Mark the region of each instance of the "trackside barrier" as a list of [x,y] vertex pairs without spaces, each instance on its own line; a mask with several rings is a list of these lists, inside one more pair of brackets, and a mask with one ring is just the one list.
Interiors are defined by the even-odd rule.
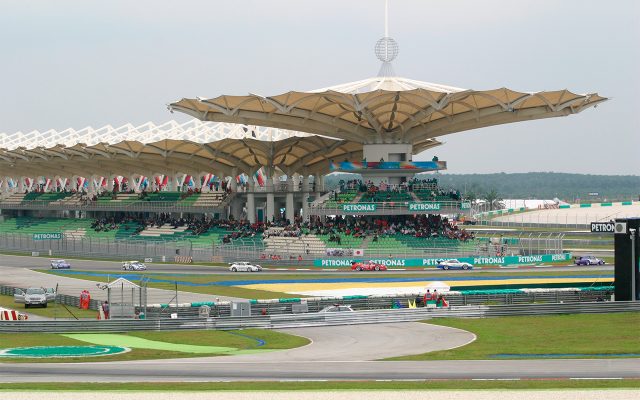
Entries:
[[325,313],[316,313],[268,316],[182,319],[77,321],[73,320],[55,321],[8,321],[0,324],[0,332],[7,333],[45,332],[52,333],[107,332],[179,330],[198,329],[231,330],[250,328],[260,328],[264,329],[302,327],[325,326],[418,321],[442,317],[473,318],[528,315],[543,315],[589,313],[640,312],[640,302],[595,302],[587,303],[535,304],[524,306],[472,306],[441,308],[421,308]]
[[[607,300],[614,288],[610,286],[603,287],[575,288],[540,289],[474,290],[444,293],[448,302],[451,306],[546,303],[557,303],[592,302],[600,298]],[[423,293],[389,296],[369,296],[357,295],[337,297],[271,299],[272,300],[251,300],[251,315],[260,315],[264,312],[268,315],[292,314],[294,307],[304,301],[309,312],[317,312],[328,306],[338,303],[351,305],[354,310],[376,310],[393,308],[396,303],[404,307],[418,296],[422,297]],[[211,316],[228,316],[230,312],[228,302],[200,302],[180,305],[176,308],[174,304],[166,305],[149,305],[146,310],[147,316],[151,318],[168,318],[170,314],[176,312],[182,317],[198,317],[198,308],[202,305],[211,306]]]
[[[455,291],[444,293],[448,302],[451,306],[512,304],[592,302],[600,298],[607,299],[614,287],[608,286],[582,288],[530,289],[482,290]],[[317,312],[328,306],[338,303],[351,305],[354,310],[370,310],[391,309],[396,302],[406,307],[408,301],[425,294],[423,293],[376,296],[355,295],[338,297],[296,298],[291,298],[264,300],[251,300],[251,315],[261,315],[264,311],[267,315],[292,314],[295,305],[299,305],[301,301],[306,301],[308,312]],[[147,319],[162,318],[170,318],[172,313],[176,313],[182,318],[198,318],[199,306],[206,305],[211,307],[210,316],[215,317],[224,317],[230,315],[230,302],[223,301],[218,303],[210,302],[185,303],[179,304],[166,304],[148,305],[146,309],[138,309],[145,312]],[[78,308],[80,304],[80,297],[57,293],[55,303]],[[13,296],[15,287],[0,285],[0,295],[6,295]],[[99,300],[91,299],[89,309],[98,310],[101,304]]]
[[189,264],[193,263],[193,257],[191,256],[175,256],[175,260],[174,258],[175,263],[184,264]]

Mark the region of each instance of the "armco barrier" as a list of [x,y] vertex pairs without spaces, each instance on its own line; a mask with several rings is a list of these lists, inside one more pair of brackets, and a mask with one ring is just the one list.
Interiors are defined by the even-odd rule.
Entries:
[[569,303],[504,306],[470,306],[443,308],[426,308],[379,310],[352,312],[318,313],[248,317],[207,318],[203,319],[135,320],[77,321],[73,320],[55,321],[8,321],[0,324],[0,332],[24,333],[29,332],[64,333],[93,332],[120,332],[149,330],[153,331],[199,329],[232,330],[248,328],[260,328],[264,329],[281,328],[363,324],[418,321],[442,317],[472,318],[506,316],[588,313],[640,312],[640,302],[595,302],[593,303]]
[[[494,290],[451,292],[446,294],[446,299],[451,306],[513,304],[591,302],[608,297],[607,293],[613,291],[613,287],[603,287],[599,288],[580,288],[533,290]],[[305,300],[309,312],[317,312],[328,306],[338,303],[351,305],[353,309],[357,311],[391,309],[396,302],[405,307],[409,300],[413,301],[418,296],[425,293],[390,296],[353,296],[295,299],[251,300],[251,315],[269,315],[292,314],[294,304],[300,304],[300,300]],[[211,307],[211,317],[230,316],[230,307],[228,302],[216,303],[196,303],[176,306],[172,304],[147,307],[145,311],[148,318],[170,318],[171,313],[177,313],[180,317],[189,318],[198,316],[198,306],[207,305]]]
[[[514,304],[591,302],[601,298],[606,300],[613,287],[573,288],[537,290],[533,289],[513,290],[492,290],[452,292],[446,294],[446,299],[451,306]],[[292,299],[251,300],[251,315],[268,315],[293,314],[293,304],[299,304],[300,300],[306,300],[309,312],[317,312],[328,306],[338,303],[351,305],[354,310],[372,310],[391,309],[396,302],[406,307],[408,300],[413,300],[424,293],[381,296],[353,296]],[[177,307],[173,304],[169,304],[154,306],[140,307],[138,311],[145,311],[148,319],[170,319],[172,313],[176,313],[182,318],[194,318],[198,316],[198,306],[207,304],[211,307],[211,317],[228,317],[230,313],[230,305],[228,301],[217,303],[193,303],[181,304]],[[57,294],[55,302],[61,304],[72,307],[79,307],[79,296]],[[0,294],[13,296],[14,287],[0,285]],[[98,310],[101,302],[92,298],[89,308],[93,310]]]

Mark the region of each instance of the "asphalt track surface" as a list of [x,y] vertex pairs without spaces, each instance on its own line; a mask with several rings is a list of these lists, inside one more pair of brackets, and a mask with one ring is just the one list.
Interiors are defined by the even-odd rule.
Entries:
[[[152,264],[147,264],[148,268],[146,272],[151,273],[220,274],[238,275],[251,274],[242,272],[232,272],[223,266],[215,266],[180,264]],[[49,269],[50,265],[49,258],[24,256],[0,255],[0,266],[34,269]],[[110,261],[76,260],[69,258],[69,262],[74,270],[93,271],[105,271],[122,272],[122,262]],[[614,265],[606,265],[604,266],[556,266],[545,268],[538,267],[522,268],[492,268],[483,270],[499,273],[511,273],[515,270],[591,271],[613,271]],[[297,273],[302,274],[322,274],[335,275],[354,272],[346,268],[328,270],[312,269],[302,267],[295,271],[284,269],[298,267],[281,266],[283,267],[267,267],[259,275],[272,275]],[[423,269],[415,268],[415,269],[368,272],[361,272],[361,274],[371,273],[382,275],[386,273],[403,274],[423,274],[427,275],[436,274],[466,274],[477,272],[483,269],[467,270],[455,270],[443,271],[435,268]]]
[[[471,341],[473,335],[463,331],[417,323],[288,329],[287,332],[311,338],[312,344],[301,348],[255,355],[123,362],[98,362],[74,364],[61,363],[51,364],[32,363],[0,364],[0,382],[66,382],[77,381],[88,382],[195,381],[262,380],[358,380],[475,379],[640,378],[640,359],[602,359],[582,360],[560,359],[531,360],[409,361],[395,362],[375,360],[394,356],[416,354],[459,346]],[[0,264],[18,269],[48,268],[48,259],[2,255]],[[224,272],[223,268],[164,264],[151,264],[151,272],[217,273]],[[119,262],[77,260],[72,262],[73,268],[100,271],[121,271]],[[611,270],[611,266],[601,267],[553,267],[552,270],[580,271]],[[442,271],[419,271],[428,274],[442,274]],[[291,274],[292,270],[264,273]],[[491,269],[509,274],[510,269]],[[334,276],[341,272],[323,272]],[[468,271],[454,271],[463,274]],[[319,271],[299,271],[305,273]]]
[[99,382],[186,381],[299,380],[375,380],[474,379],[605,378],[640,378],[640,359],[579,360],[575,359],[537,360],[415,361],[374,361],[387,357],[427,352],[461,346],[474,340],[474,335],[466,331],[420,323],[373,325],[288,329],[284,332],[309,337],[313,343],[300,348],[267,353],[234,356],[102,363],[60,364],[23,363],[15,364],[0,364],[0,382]]

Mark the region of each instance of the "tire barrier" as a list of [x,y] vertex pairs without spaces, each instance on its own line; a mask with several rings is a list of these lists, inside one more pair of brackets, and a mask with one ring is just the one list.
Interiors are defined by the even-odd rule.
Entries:
[[175,256],[175,263],[188,264],[189,264],[193,263],[193,259],[192,256]]
[[28,319],[28,315],[24,314],[12,309],[2,308],[0,308],[0,320],[5,321],[19,321],[26,320]]

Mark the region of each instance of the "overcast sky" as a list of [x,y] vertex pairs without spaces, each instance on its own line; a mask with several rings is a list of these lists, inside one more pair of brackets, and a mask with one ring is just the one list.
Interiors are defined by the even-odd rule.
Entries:
[[[144,122],[187,121],[189,117],[168,112],[165,105],[182,97],[255,94],[272,95],[291,90],[308,90],[376,76],[379,65],[372,48],[384,31],[384,0],[353,0],[115,1],[14,1],[0,0],[0,132],[74,128]],[[568,89],[578,93],[596,92],[612,100],[574,116],[485,128],[442,137],[446,144],[414,159],[430,159],[434,154],[449,162],[449,173],[551,171],[602,174],[640,174],[640,0],[390,0],[390,35],[398,41],[401,50],[394,64],[398,76],[478,90],[505,87],[520,91]]]

